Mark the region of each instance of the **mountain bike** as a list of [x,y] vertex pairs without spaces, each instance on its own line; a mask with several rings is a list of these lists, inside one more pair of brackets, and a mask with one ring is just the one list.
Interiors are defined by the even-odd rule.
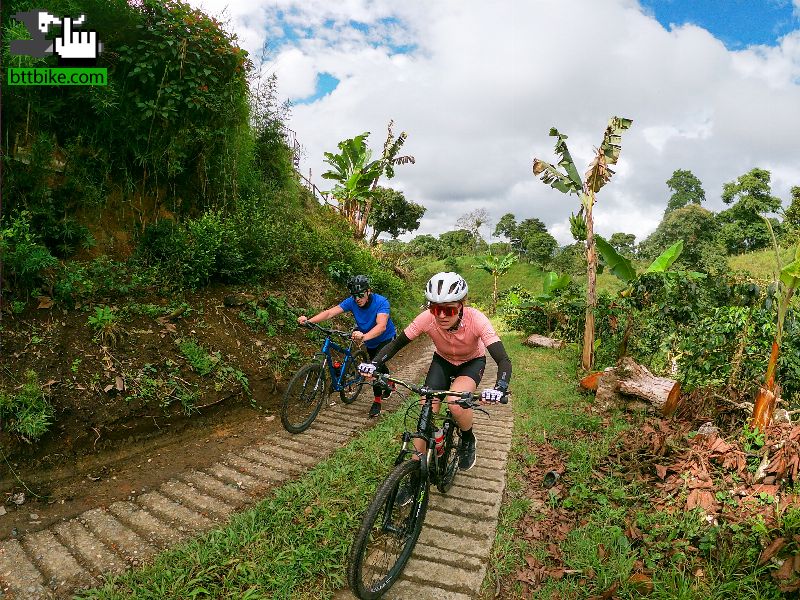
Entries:
[[[342,402],[348,404],[354,402],[360,393],[364,383],[364,379],[357,369],[358,365],[369,360],[367,353],[364,349],[353,350],[354,342],[351,337],[353,331],[342,331],[324,328],[317,324],[306,322],[306,326],[318,329],[326,336],[320,352],[316,353],[313,360],[299,369],[291,379],[282,398],[280,414],[283,427],[291,433],[299,433],[305,430],[311,425],[321,409],[324,401],[330,393],[338,391]],[[339,338],[348,345],[341,345],[332,340]]]
[[[402,572],[419,537],[427,510],[430,484],[434,484],[442,494],[450,489],[458,470],[458,449],[461,442],[454,437],[458,427],[449,409],[449,404],[457,404],[464,408],[474,408],[488,415],[478,402],[481,393],[438,390],[414,385],[384,374],[376,373],[373,376],[379,385],[385,386],[391,382],[404,387],[419,395],[425,401],[409,405],[406,415],[419,405],[420,410],[415,433],[405,430],[402,436],[402,447],[395,461],[393,469],[381,484],[365,513],[351,549],[348,564],[348,582],[355,595],[364,600],[376,599],[385,594]],[[442,400],[447,407],[440,430],[435,430],[436,415],[432,409],[434,399]],[[425,440],[426,452],[418,452],[413,444],[413,439]],[[444,400],[455,396],[457,400]],[[403,495],[411,499],[404,502]],[[505,396],[501,403],[508,402]],[[418,460],[410,459],[413,454]]]

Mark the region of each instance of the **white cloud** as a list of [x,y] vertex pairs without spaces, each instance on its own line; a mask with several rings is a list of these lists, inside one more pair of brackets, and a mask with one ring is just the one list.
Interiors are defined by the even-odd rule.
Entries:
[[[404,153],[413,154],[417,164],[398,167],[395,179],[382,181],[429,208],[418,233],[440,233],[453,228],[458,217],[474,208],[487,207],[495,222],[508,211],[519,219],[539,217],[562,244],[570,241],[567,216],[577,209],[577,197],[564,195],[532,178],[532,157],[557,163],[548,131],[553,126],[570,136],[567,142],[580,172],[585,171],[610,115],[633,118],[633,127],[623,135],[621,160],[610,184],[599,193],[596,211],[597,230],[606,235],[622,230],[643,239],[659,223],[670,193],[665,183],[675,169],[691,169],[704,184],[708,208],[719,211],[721,186],[757,166],[773,171],[773,193],[787,200],[791,185],[800,185],[800,30],[783,37],[777,46],[730,51],[702,27],[686,25],[667,31],[634,0],[548,0],[480,2],[476,0],[405,1],[329,0],[203,0],[211,15],[226,7],[231,28],[239,33],[243,45],[257,57],[264,40],[273,51],[266,68],[277,73],[281,94],[298,100],[313,94],[318,73],[328,72],[341,81],[334,91],[314,103],[295,106],[290,122],[306,152],[302,166],[322,188],[323,151],[334,151],[339,140],[370,130],[370,147],[379,152],[389,119],[395,119],[395,132],[408,131]],[[294,27],[296,39],[280,42],[285,22]]]

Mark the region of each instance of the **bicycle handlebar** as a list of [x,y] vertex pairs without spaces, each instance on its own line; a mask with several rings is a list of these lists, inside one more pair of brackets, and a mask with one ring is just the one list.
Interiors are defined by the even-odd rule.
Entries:
[[309,328],[314,328],[318,329],[322,332],[329,336],[334,335],[341,337],[345,339],[350,339],[352,334],[355,329],[350,330],[349,332],[345,331],[338,330],[325,328],[316,323],[307,321],[300,325]]
[[[452,401],[448,402],[458,404],[464,408],[473,408],[481,405],[477,402],[482,398],[480,393],[466,391],[444,390],[437,390],[423,386],[419,386],[405,382],[388,374],[375,372],[371,376],[376,379],[380,385],[389,388],[388,383],[392,382],[400,385],[421,396],[443,399],[452,396],[458,397],[458,400]],[[500,401],[501,404],[507,404],[509,392],[506,392]]]

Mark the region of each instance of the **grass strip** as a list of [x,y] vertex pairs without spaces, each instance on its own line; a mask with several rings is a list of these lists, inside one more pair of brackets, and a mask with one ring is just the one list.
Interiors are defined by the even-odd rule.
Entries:
[[115,577],[101,587],[82,592],[79,598],[103,600],[126,598],[148,599],[233,598],[249,599],[330,598],[336,590],[346,586],[346,561],[348,549],[362,515],[378,484],[389,471],[399,448],[406,404],[298,479],[283,486],[253,508],[234,516],[227,525],[158,555],[150,565]]

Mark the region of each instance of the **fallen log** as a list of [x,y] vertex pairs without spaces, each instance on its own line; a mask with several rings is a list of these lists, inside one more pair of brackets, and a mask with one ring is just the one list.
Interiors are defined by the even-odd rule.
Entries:
[[564,348],[565,342],[561,340],[558,340],[536,334],[532,334],[522,343],[525,345],[535,347],[541,347],[559,349]]
[[626,396],[632,396],[638,399],[646,401],[644,406],[648,406],[665,415],[672,414],[677,407],[680,397],[680,385],[677,381],[667,378],[654,375],[645,367],[636,363],[631,357],[623,357],[616,366],[603,372],[599,378],[596,397],[601,406],[608,406],[622,401],[627,402]]

